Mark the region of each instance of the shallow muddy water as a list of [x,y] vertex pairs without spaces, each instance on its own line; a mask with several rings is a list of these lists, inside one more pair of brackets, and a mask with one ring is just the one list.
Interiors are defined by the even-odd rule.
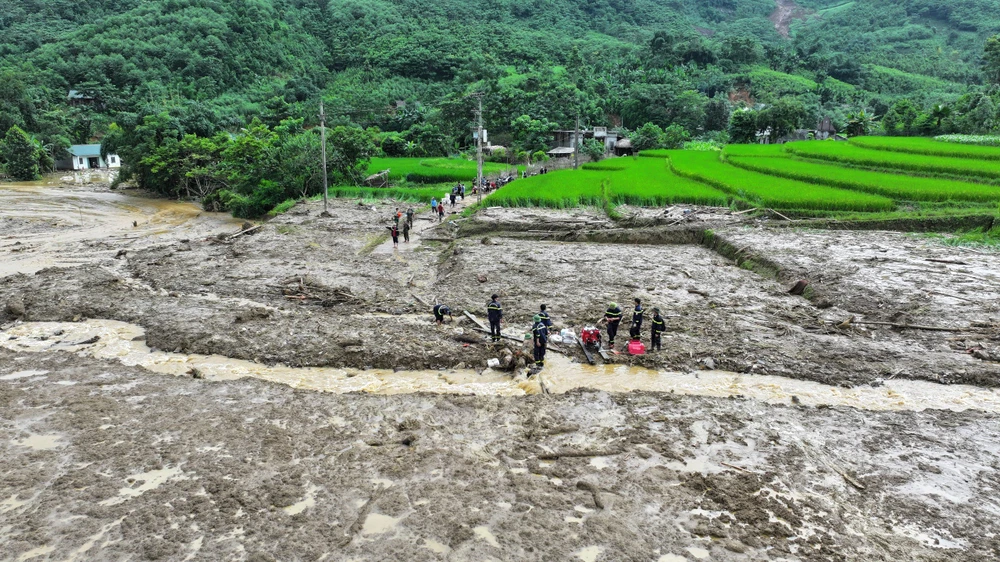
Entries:
[[[1000,393],[994,390],[964,385],[947,385],[911,380],[886,380],[881,386],[837,387],[808,381],[765,375],[746,375],[721,371],[665,372],[624,365],[586,365],[573,362],[568,358],[551,352],[545,369],[536,377],[515,376],[487,369],[481,373],[470,369],[429,371],[362,370],[330,368],[298,368],[265,365],[218,356],[172,353],[152,350],[145,345],[143,328],[127,323],[103,320],[90,320],[79,323],[21,323],[0,332],[0,347],[21,352],[69,351],[101,359],[119,360],[126,365],[143,367],[154,372],[179,376],[192,376],[196,372],[207,380],[228,380],[253,377],[304,389],[337,393],[360,392],[379,394],[434,393],[515,396],[540,393],[543,388],[550,393],[564,393],[579,387],[612,392],[649,391],[699,396],[726,397],[739,396],[774,404],[787,404],[847,406],[868,410],[921,410],[930,409],[1000,411]],[[35,370],[5,375],[11,378],[29,379],[48,375]]]
[[199,228],[232,229],[241,222],[224,213],[206,213],[196,203],[142,197],[81,186],[69,186],[43,180],[38,182],[0,183],[0,224],[5,225],[0,237],[0,276],[22,273],[31,273],[51,266],[71,266],[91,262],[113,251],[106,248],[91,249],[89,242],[105,241],[126,245],[131,241],[146,239],[160,241],[173,237],[188,237],[199,235]]

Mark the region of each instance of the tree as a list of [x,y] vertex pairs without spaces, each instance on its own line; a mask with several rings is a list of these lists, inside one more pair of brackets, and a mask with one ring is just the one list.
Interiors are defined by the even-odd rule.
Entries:
[[738,144],[752,144],[757,142],[757,134],[759,130],[758,121],[758,112],[753,110],[745,109],[734,111],[730,117],[729,131],[731,142]]
[[657,125],[651,122],[647,122],[629,136],[632,146],[635,151],[639,151],[660,148],[663,143],[664,131]]
[[15,180],[24,181],[36,180],[40,175],[39,164],[41,156],[38,143],[19,127],[15,125],[9,128],[0,146],[0,151],[3,155],[5,160],[5,168],[9,176]]
[[943,120],[951,116],[952,112],[952,108],[944,104],[937,104],[932,107],[931,114],[932,117],[935,121],[937,130],[941,128]]
[[1000,84],[1000,35],[995,35],[987,39],[986,44],[984,49],[983,62],[984,71],[987,81],[992,84]]
[[798,128],[807,115],[805,105],[799,100],[792,98],[781,98],[774,104],[761,111],[758,120],[758,130],[765,131],[769,129],[771,142],[775,142]]
[[848,136],[862,136],[870,133],[874,125],[874,120],[872,116],[863,109],[848,114],[845,131]]
[[606,153],[606,147],[604,143],[596,139],[586,139],[583,143],[580,149],[581,152],[595,162],[603,159]]
[[545,119],[535,119],[527,115],[522,115],[511,121],[511,128],[513,140],[513,145],[516,149],[532,152],[548,150],[554,139],[553,133],[557,128],[556,124]]
[[662,147],[669,149],[677,149],[682,148],[685,143],[691,140],[691,134],[681,126],[676,124],[672,124],[664,130],[662,138]]
[[728,102],[720,97],[709,100],[705,107],[705,116],[704,127],[705,131],[725,131],[730,121],[730,107]]
[[336,183],[358,185],[364,178],[370,159],[377,154],[378,146],[378,131],[374,129],[362,129],[357,127],[339,126],[327,132],[327,150],[328,166],[331,172],[332,181]]

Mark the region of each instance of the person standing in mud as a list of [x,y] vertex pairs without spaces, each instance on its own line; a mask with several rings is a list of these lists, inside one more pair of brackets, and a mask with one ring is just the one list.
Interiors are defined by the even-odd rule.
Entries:
[[410,240],[410,230],[411,224],[409,220],[405,220],[407,221],[403,221],[402,231],[404,239],[404,243],[408,243]]
[[448,306],[443,304],[438,304],[433,307],[433,312],[436,323],[440,325],[444,323],[444,317],[447,316],[453,321],[452,312]]
[[436,198],[432,198],[431,203],[432,210],[432,214],[436,214],[438,210],[438,202]]
[[398,225],[395,224],[386,228],[390,230],[390,232],[393,243],[393,248],[398,248],[399,230]]
[[650,350],[661,351],[661,335],[665,330],[665,322],[661,316],[659,308],[653,308],[653,316],[651,322],[651,341]]
[[630,335],[631,339],[639,339],[641,335],[641,328],[643,321],[643,316],[644,312],[641,305],[641,300],[635,297],[634,301],[635,305],[632,319],[630,327]]
[[531,329],[533,341],[533,354],[536,368],[540,368],[544,367],[544,360],[547,348],[548,336],[548,329],[539,313],[532,318],[534,323]]
[[611,302],[605,314],[605,323],[606,321],[609,340],[609,347],[614,348],[614,342],[623,313],[617,303]]
[[412,207],[408,207],[406,211],[406,221],[408,224],[411,229],[413,226],[413,220],[415,212],[413,208]]
[[501,325],[503,314],[503,310],[498,298],[499,298],[497,294],[493,294],[490,301],[487,306],[487,314],[490,326],[490,334],[493,342],[499,342],[501,339]]
[[547,311],[547,304],[540,304],[540,310],[538,315],[541,319],[541,321],[547,328],[551,328],[553,325],[549,314]]
[[438,205],[438,214],[439,222],[442,222],[444,218],[445,214],[445,210],[443,202]]
[[396,227],[398,228],[400,221],[402,215],[399,209],[400,208],[396,208],[394,213],[393,216],[393,220],[395,224]]

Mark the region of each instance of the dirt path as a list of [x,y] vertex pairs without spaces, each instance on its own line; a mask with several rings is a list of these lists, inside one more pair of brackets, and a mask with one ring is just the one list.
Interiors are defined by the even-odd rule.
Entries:
[[[423,238],[422,234],[434,231],[439,228],[448,228],[445,222],[440,220],[438,216],[433,216],[427,206],[422,212],[417,212],[414,217],[413,227],[410,232],[410,242],[406,243],[400,228],[398,247],[394,248],[391,237],[385,242],[380,244],[372,253],[391,254],[395,252],[409,252],[419,248]],[[475,204],[476,199],[468,194],[466,198],[458,198],[455,205],[446,204],[446,217],[461,213],[466,207]],[[406,208],[412,206],[416,209],[424,208],[424,204],[405,204],[399,209],[404,215],[401,220],[405,220],[405,214]],[[445,193],[438,201],[449,201],[448,197]],[[386,226],[392,225],[389,221]]]

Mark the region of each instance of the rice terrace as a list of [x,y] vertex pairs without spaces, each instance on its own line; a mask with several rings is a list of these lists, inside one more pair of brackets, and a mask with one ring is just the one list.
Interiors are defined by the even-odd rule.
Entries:
[[729,0],[723,1],[289,0],[23,0],[0,3],[0,562],[168,561],[311,562],[976,562],[1000,560],[1000,5],[995,0]]

